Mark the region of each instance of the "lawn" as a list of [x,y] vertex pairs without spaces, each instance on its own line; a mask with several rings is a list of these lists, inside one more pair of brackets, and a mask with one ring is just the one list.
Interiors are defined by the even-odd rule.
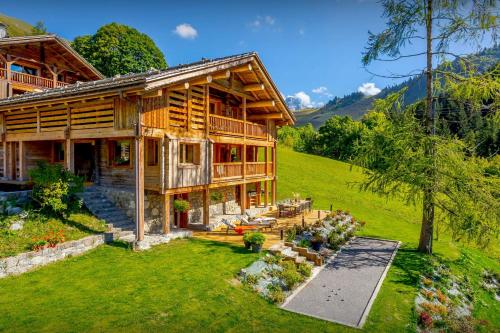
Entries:
[[23,229],[14,231],[9,229],[12,223],[20,220],[20,216],[0,216],[0,258],[14,255],[31,250],[31,246],[35,239],[39,239],[43,237],[52,230],[63,230],[64,239],[68,241],[82,238],[89,235],[105,231],[106,228],[104,222],[96,218],[89,213],[83,212],[70,214],[67,219],[56,217],[52,217],[30,210],[28,216],[24,219]]
[[[150,251],[135,253],[117,244],[102,246],[83,256],[68,259],[20,276],[0,280],[0,331],[74,331],[197,331],[316,332],[358,332],[356,330],[281,310],[238,283],[235,277],[239,270],[255,260],[258,256],[247,252],[242,247],[195,239],[177,241],[154,248]],[[392,332],[414,331],[413,305],[420,273],[426,265],[426,257],[414,251],[418,239],[419,225],[418,211],[397,200],[387,201],[368,193],[360,193],[349,182],[361,179],[361,174],[344,163],[281,149],[279,153],[279,197],[289,197],[292,192],[300,192],[303,197],[310,195],[314,198],[316,207],[328,208],[331,202],[337,208],[350,209],[353,214],[368,223],[362,233],[365,235],[402,240],[403,244],[388,274],[363,330],[367,332]],[[499,303],[479,287],[481,270],[486,267],[498,271],[498,249],[492,248],[484,251],[454,244],[442,231],[439,240],[435,242],[436,254],[460,274],[466,273],[475,291],[474,317],[485,320],[482,330],[486,332],[500,330]]]

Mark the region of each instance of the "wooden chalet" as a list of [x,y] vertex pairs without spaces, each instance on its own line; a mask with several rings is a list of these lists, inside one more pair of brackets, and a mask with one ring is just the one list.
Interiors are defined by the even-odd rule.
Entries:
[[[45,75],[42,65],[51,73],[52,78],[41,77],[53,84],[31,92],[0,99],[1,149],[0,174],[4,182],[29,182],[28,170],[40,160],[64,164],[67,168],[83,177],[106,195],[135,221],[137,240],[142,240],[145,233],[168,232],[173,228],[209,228],[210,218],[218,214],[240,213],[255,205],[265,206],[276,203],[277,127],[294,123],[294,118],[256,53],[249,53],[172,67],[167,70],[125,75],[102,79],[98,72],[56,38],[52,36],[24,47],[30,55],[24,55],[17,41],[9,48],[6,41],[0,41],[0,52],[4,67],[0,73],[6,73],[6,79],[0,79],[0,84],[12,84],[12,92],[16,91],[13,73],[8,64],[25,58],[34,62],[41,61],[37,74]],[[191,207],[188,212],[175,213],[172,206],[175,199],[189,200]]]

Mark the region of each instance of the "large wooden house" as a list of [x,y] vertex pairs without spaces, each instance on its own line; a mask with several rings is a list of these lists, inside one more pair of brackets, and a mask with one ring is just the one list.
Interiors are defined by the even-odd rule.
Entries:
[[[102,75],[55,36],[0,39],[0,87],[9,85],[8,98],[0,99],[1,149],[0,173],[4,182],[29,182],[28,170],[40,160],[63,164],[69,169],[85,178],[126,212],[135,221],[137,240],[142,240],[145,232],[168,232],[173,228],[208,228],[211,215],[239,213],[255,205],[268,206],[276,201],[277,126],[294,123],[294,118],[257,54],[249,53],[172,67],[166,70],[124,75],[102,79]],[[8,64],[25,64],[37,69],[29,73],[29,82],[18,82],[19,72]],[[177,198],[191,202],[188,212],[174,213],[173,202]],[[32,92],[16,95],[21,85]]]

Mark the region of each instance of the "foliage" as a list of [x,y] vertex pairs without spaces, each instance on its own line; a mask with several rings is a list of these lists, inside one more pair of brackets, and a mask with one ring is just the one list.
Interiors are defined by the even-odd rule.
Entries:
[[303,277],[307,278],[311,276],[312,271],[312,267],[310,264],[306,263],[301,263],[297,265],[297,270]]
[[292,148],[297,151],[312,153],[320,153],[317,149],[318,134],[311,124],[306,125],[301,127],[293,127],[287,126],[281,127],[278,131],[278,139],[281,144],[288,147]]
[[187,211],[190,209],[190,205],[189,201],[182,199],[175,199],[173,203],[174,211],[182,213]]
[[431,328],[433,324],[432,316],[429,313],[425,312],[421,312],[419,316],[419,322],[423,327],[427,328]]
[[338,250],[342,244],[343,242],[343,240],[335,230],[333,230],[329,233],[328,238],[328,244],[332,250]]
[[281,263],[282,270],[279,272],[279,276],[283,281],[285,285],[288,290],[291,290],[297,285],[304,280],[304,278],[297,270],[295,263],[291,261],[285,261]]
[[81,202],[77,200],[75,195],[83,190],[83,179],[64,169],[62,165],[58,164],[50,164],[44,161],[37,163],[37,167],[30,170],[30,174],[33,184],[33,189],[32,198],[40,205],[42,209],[57,215],[65,215],[68,211],[77,207]]
[[31,34],[34,35],[44,35],[48,33],[47,30],[47,29],[43,21],[39,21],[32,27],[32,31]]
[[364,127],[362,123],[352,120],[352,118],[348,116],[333,116],[322,125],[319,129],[319,147],[322,155],[328,157],[346,161],[351,160],[355,155],[357,146],[361,140]]
[[272,284],[271,283],[268,287],[268,291],[267,296],[270,301],[277,304],[280,304],[284,302],[286,298],[286,296],[279,286],[276,286]]
[[247,274],[245,277],[244,282],[249,285],[254,285],[258,282],[259,278],[259,276],[254,274]]
[[211,202],[216,203],[217,203],[221,202],[223,198],[223,194],[219,191],[213,191],[215,192],[211,192],[210,195]]
[[285,238],[287,242],[291,242],[295,240],[296,236],[296,229],[294,228],[288,228],[285,233]]
[[309,248],[311,246],[311,242],[307,239],[304,238],[300,240],[297,244],[298,247],[307,248]]
[[266,238],[265,235],[259,232],[248,232],[244,235],[247,236],[247,240],[250,244],[254,245],[260,245],[264,244]]
[[39,238],[34,238],[32,246],[31,245],[32,250],[38,251],[46,247],[54,247],[58,244],[64,242],[66,238],[65,239],[64,230],[62,229],[58,229],[55,227],[51,227],[51,228],[43,237]]
[[135,29],[128,26],[116,23],[112,23],[103,26],[93,35],[88,35],[76,37],[72,45],[74,49],[106,76],[109,77],[119,74],[125,74],[135,72],[144,72],[153,68],[161,70],[167,68],[167,64],[163,55],[151,38]]

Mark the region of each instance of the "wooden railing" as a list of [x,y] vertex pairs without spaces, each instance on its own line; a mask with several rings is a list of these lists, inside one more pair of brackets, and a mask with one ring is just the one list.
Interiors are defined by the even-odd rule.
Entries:
[[[54,80],[42,77],[14,71],[11,71],[10,76],[10,81],[24,84],[36,87],[43,88],[54,88]],[[1,67],[0,72],[0,78],[7,79],[7,70]],[[68,85],[66,82],[56,81],[55,87],[62,87]]]
[[224,179],[231,178],[241,178],[242,176],[242,162],[230,162],[228,163],[213,163],[213,168],[214,174],[213,176],[214,180]]
[[244,136],[245,132],[245,125],[246,127],[247,136],[255,138],[263,139],[267,138],[267,130],[265,125],[258,124],[250,122],[245,122],[242,120],[226,117],[215,115],[210,115],[210,133],[227,135],[236,136]]
[[264,162],[247,162],[246,165],[246,175],[249,176],[266,175],[266,163]]
[[259,138],[267,138],[267,130],[265,125],[247,122],[246,125],[247,126],[246,131],[247,136]]

